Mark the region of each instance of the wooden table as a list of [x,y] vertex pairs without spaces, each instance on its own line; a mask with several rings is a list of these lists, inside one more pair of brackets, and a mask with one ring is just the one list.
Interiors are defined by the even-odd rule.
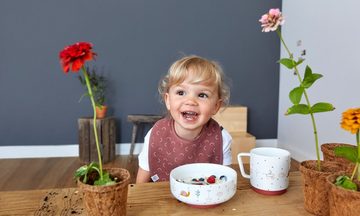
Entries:
[[[290,173],[290,186],[285,194],[278,196],[267,196],[259,194],[250,189],[248,181],[239,176],[237,191],[234,197],[230,200],[216,207],[207,209],[200,209],[191,207],[176,200],[170,193],[169,182],[154,183],[134,184],[129,185],[128,204],[127,216],[150,215],[207,215],[211,216],[226,215],[245,215],[249,216],[268,215],[290,215],[294,216],[301,215],[311,215],[304,210],[303,205],[303,198],[300,173],[297,171]],[[38,190],[0,192],[0,215],[86,215],[82,203],[82,196],[77,188],[68,188],[64,189]]]

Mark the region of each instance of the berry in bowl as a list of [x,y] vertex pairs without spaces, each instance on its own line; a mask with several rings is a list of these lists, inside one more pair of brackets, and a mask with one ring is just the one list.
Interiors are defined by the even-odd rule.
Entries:
[[223,165],[207,163],[194,163],[180,166],[174,169],[170,173],[170,189],[173,196],[180,201],[198,208],[204,208],[213,207],[227,201],[233,197],[236,192],[237,184],[237,175],[236,171],[229,167]]

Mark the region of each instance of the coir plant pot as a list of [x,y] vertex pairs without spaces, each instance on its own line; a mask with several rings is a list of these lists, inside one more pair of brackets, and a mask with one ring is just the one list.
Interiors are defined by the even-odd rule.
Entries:
[[317,166],[317,160],[308,160],[300,163],[299,170],[300,170],[303,181],[304,206],[305,210],[313,214],[318,215],[329,215],[328,192],[329,188],[326,183],[326,179],[329,175],[340,171],[343,169],[342,165],[336,162],[321,161],[321,171],[318,171]]
[[[336,178],[342,174],[343,173],[335,173],[337,174],[332,174],[327,177],[327,183],[330,188],[329,193],[329,210],[330,216],[353,216],[360,215],[360,193],[359,191],[355,191],[343,188],[335,185]],[[360,187],[360,182],[356,180],[352,181],[356,184],[359,189]],[[352,174],[348,174],[349,177]]]
[[356,150],[356,146],[350,144],[342,143],[326,143],[321,145],[321,150],[323,154],[324,161],[332,161],[337,162],[342,164],[345,169],[343,170],[347,172],[352,172],[356,164],[343,157],[336,156],[334,150],[338,147],[352,147]]
[[[83,193],[83,200],[84,206],[86,211],[89,216],[97,216],[101,215],[106,216],[110,216],[114,215],[119,216],[126,216],[127,201],[128,193],[128,185],[130,181],[130,174],[128,170],[121,168],[109,168],[105,169],[111,176],[118,179],[116,184],[105,186],[97,186],[85,184],[79,180],[77,182],[80,189]],[[93,181],[90,176],[89,183]]]

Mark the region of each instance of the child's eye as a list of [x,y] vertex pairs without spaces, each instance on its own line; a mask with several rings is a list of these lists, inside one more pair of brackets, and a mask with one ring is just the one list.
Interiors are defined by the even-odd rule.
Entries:
[[179,90],[175,92],[177,93],[175,94],[182,96],[186,93],[185,92],[181,90]]
[[201,98],[208,98],[208,95],[204,93],[200,93],[199,96]]

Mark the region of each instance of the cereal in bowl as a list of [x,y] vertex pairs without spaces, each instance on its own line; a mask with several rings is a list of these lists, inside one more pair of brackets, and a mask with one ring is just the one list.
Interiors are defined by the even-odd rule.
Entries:
[[178,182],[187,183],[185,184],[200,185],[218,184],[224,182],[228,181],[227,180],[227,177],[225,175],[221,175],[219,178],[215,175],[211,175],[207,177],[194,178],[188,179],[182,180],[184,179],[177,179]]

